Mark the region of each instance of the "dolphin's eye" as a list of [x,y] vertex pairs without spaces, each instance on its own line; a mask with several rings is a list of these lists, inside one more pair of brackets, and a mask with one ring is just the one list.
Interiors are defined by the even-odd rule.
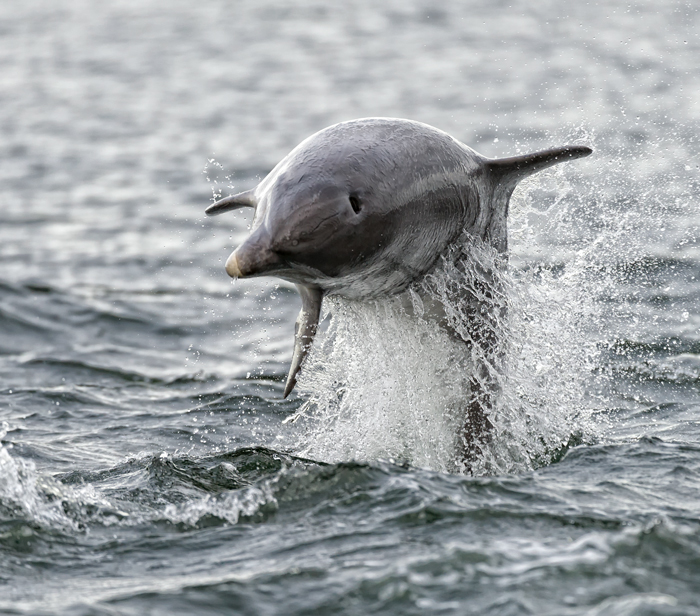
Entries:
[[352,196],[349,196],[349,201],[351,206],[353,210],[358,215],[361,209],[361,205],[360,201],[358,197],[354,195],[350,195]]

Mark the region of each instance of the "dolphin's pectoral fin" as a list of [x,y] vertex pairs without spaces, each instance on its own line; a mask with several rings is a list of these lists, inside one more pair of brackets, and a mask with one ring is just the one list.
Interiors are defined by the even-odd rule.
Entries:
[[285,398],[291,393],[296,384],[296,377],[310,348],[317,330],[323,294],[322,289],[300,285],[296,285],[302,300],[302,307],[295,325],[295,343],[293,356],[283,396]]
[[210,206],[205,210],[205,213],[210,216],[217,215],[225,212],[243,207],[251,207],[255,208],[257,205],[257,200],[254,193],[254,190],[250,190],[221,199]]

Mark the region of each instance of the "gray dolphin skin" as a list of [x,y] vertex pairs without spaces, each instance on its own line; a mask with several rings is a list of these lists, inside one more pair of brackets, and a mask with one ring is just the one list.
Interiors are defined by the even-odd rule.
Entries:
[[229,256],[225,268],[230,277],[275,276],[296,284],[303,303],[296,325],[294,353],[283,397],[290,395],[316,332],[323,296],[334,294],[358,300],[397,294],[433,269],[441,255],[465,231],[491,244],[498,251],[507,252],[507,219],[509,199],[517,183],[525,177],[557,163],[590,155],[593,150],[584,146],[566,146],[510,158],[487,159],[435,127],[406,119],[366,118],[335,124],[307,138],[280,162],[255,189],[221,199],[205,210],[209,216],[244,207],[256,208],[250,236]]

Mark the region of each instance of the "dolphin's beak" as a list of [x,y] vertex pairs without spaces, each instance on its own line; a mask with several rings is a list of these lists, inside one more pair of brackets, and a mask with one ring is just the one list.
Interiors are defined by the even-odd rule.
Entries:
[[284,262],[269,246],[270,242],[268,236],[264,229],[260,229],[252,235],[230,255],[225,264],[226,273],[233,278],[243,278],[274,274]]
[[225,265],[225,269],[228,275],[233,278],[239,278],[244,276],[238,266],[236,252],[234,251],[227,260]]

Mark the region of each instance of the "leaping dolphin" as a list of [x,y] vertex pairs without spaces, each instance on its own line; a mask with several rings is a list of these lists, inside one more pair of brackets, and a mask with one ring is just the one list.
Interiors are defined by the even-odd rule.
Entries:
[[295,284],[302,298],[302,308],[296,323],[294,352],[283,396],[290,395],[317,329],[323,296],[334,294],[353,299],[370,299],[399,293],[433,269],[441,255],[465,231],[492,245],[498,252],[507,252],[507,219],[509,199],[518,181],[553,164],[590,155],[593,151],[587,146],[566,146],[504,159],[487,159],[441,130],[425,124],[404,119],[366,118],[336,124],[313,134],[291,151],[254,189],[218,200],[205,211],[210,216],[243,207],[256,208],[250,235],[229,257],[224,268],[231,277],[276,276]]

